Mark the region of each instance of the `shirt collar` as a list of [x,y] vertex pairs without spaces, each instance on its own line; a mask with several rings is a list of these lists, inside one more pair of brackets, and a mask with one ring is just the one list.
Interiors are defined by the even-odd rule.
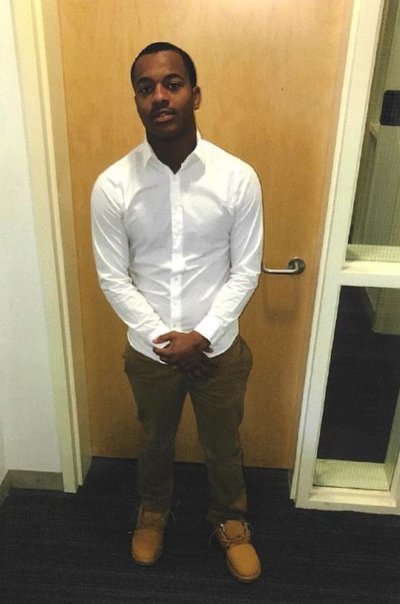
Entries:
[[[182,165],[184,167],[191,164],[194,158],[196,158],[204,162],[205,156],[205,152],[202,138],[199,130],[197,129],[196,133],[197,143],[195,148],[189,155],[185,160]],[[146,138],[143,142],[142,147],[144,166],[145,164],[146,168],[151,160],[163,165],[157,157],[153,150],[151,146],[148,142]]]

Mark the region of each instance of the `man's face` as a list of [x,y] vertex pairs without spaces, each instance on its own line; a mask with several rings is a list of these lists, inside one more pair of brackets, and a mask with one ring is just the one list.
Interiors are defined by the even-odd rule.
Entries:
[[135,100],[138,113],[146,130],[148,137],[163,139],[172,139],[191,130],[195,127],[194,111],[200,106],[200,91],[198,87],[192,88],[182,57],[174,51],[162,51],[156,53],[142,56],[136,63],[134,77]]

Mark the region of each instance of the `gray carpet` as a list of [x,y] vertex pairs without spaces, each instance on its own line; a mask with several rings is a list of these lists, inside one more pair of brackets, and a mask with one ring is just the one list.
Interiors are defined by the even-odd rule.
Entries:
[[209,544],[210,531],[205,521],[207,505],[207,487],[204,466],[194,464],[176,464],[176,521],[168,524],[165,552],[158,564],[148,568],[138,567],[130,560],[129,547],[137,498],[135,492],[135,462],[127,460],[95,459],[84,487],[75,495],[54,492],[13,490],[0,509],[0,599],[3,604],[36,602],[42,604],[63,602],[84,603],[191,603],[195,604],[252,603],[400,603],[400,517],[312,511],[295,509],[289,499],[287,472],[274,470],[246,469],[250,503],[249,519],[254,526],[254,541],[259,551],[263,566],[263,576],[253,585],[243,585],[235,581],[227,571],[223,554],[215,543]]

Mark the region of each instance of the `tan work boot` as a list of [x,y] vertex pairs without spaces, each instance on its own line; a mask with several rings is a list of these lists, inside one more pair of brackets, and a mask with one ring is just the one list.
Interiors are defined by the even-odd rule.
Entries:
[[230,571],[235,578],[242,582],[249,583],[255,581],[259,576],[261,572],[261,564],[255,549],[250,542],[250,531],[247,523],[240,520],[227,520],[216,529],[215,534],[219,542],[226,552],[227,564]]
[[170,512],[156,512],[143,510],[141,506],[138,513],[136,528],[132,538],[132,549],[131,547],[132,556],[135,562],[142,565],[151,565],[155,563],[161,555],[163,547],[163,542],[164,530],[167,523]]

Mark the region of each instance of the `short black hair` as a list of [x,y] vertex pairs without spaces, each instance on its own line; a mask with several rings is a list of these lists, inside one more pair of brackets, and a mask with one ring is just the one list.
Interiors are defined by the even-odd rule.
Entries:
[[171,51],[175,52],[181,56],[188,74],[191,86],[194,88],[197,84],[197,75],[194,63],[188,53],[175,45],[168,42],[155,42],[142,49],[133,62],[131,69],[131,80],[133,88],[135,87],[134,80],[134,72],[138,59],[144,55],[153,54],[163,51]]

